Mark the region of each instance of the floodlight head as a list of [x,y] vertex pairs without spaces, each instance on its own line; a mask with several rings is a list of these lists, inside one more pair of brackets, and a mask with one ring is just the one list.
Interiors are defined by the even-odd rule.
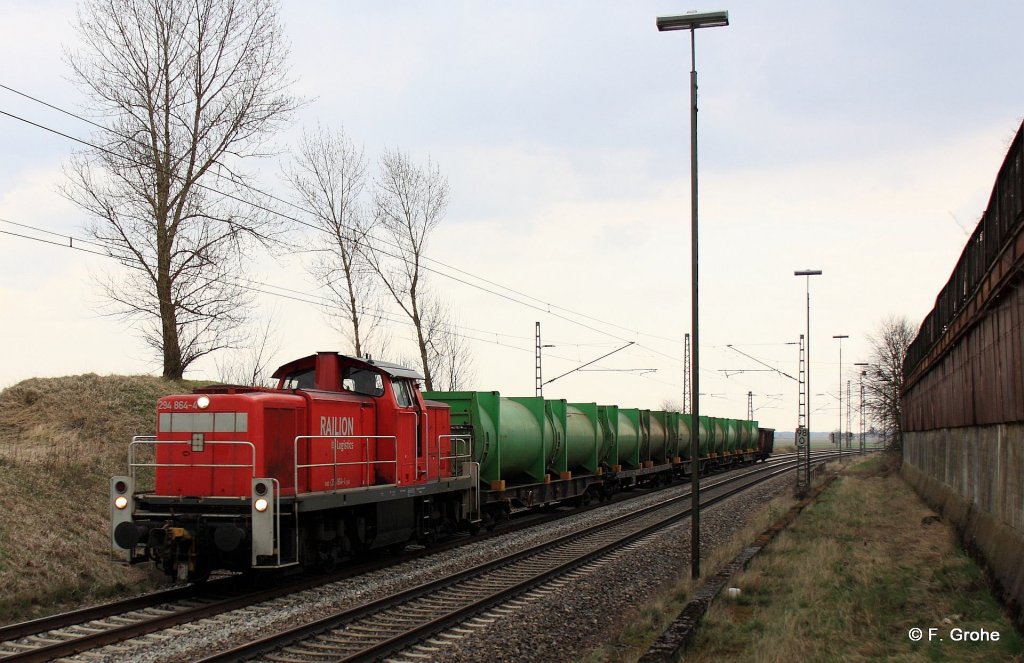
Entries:
[[833,338],[837,339],[841,339],[848,338],[850,337],[847,335],[833,335]]
[[658,31],[687,30],[692,30],[700,28],[729,26],[728,11],[719,11],[698,13],[694,11],[682,15],[666,16],[659,16],[656,20]]
[[794,272],[794,276],[805,276],[818,275],[822,275],[822,270],[799,270]]

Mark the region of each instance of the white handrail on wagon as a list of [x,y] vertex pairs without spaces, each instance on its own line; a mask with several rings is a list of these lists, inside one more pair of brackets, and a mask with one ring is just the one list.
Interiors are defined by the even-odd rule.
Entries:
[[[398,477],[397,436],[373,435],[318,435],[314,436],[297,436],[293,443],[294,477],[293,489],[298,496],[299,492],[298,474],[300,469],[332,467],[332,489],[338,489],[337,480],[338,466],[344,466],[361,465],[365,467],[366,486],[379,485],[384,486],[397,485]],[[312,440],[324,439],[337,440],[364,440],[364,456],[367,460],[359,461],[337,462],[338,443],[331,443],[333,463],[321,463],[299,464],[298,459],[298,442],[305,439]],[[393,440],[394,460],[369,460],[369,440]],[[393,464],[395,472],[395,483],[381,484],[375,484],[371,481],[372,475],[370,471],[371,467],[380,464]],[[314,454],[310,445],[309,455]],[[311,490],[306,492],[315,492]]]

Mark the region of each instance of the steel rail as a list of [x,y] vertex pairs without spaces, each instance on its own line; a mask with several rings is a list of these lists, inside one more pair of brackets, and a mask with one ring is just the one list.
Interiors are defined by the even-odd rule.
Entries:
[[[571,512],[552,513],[499,527],[494,531],[468,538],[459,538],[424,549],[409,552],[401,556],[354,564],[339,572],[300,577],[299,581],[265,589],[253,589],[237,577],[226,578],[201,585],[189,585],[10,625],[0,627],[0,649],[0,661],[7,663],[51,660],[137,637],[182,624],[216,615],[260,602],[367,573],[398,563],[410,561],[463,545],[499,536],[527,527],[535,526],[605,506],[601,503],[575,509]],[[167,608],[163,608],[160,615],[125,615],[129,613],[157,609],[169,603],[212,598],[210,603],[200,606],[183,606],[166,615]],[[140,620],[133,624],[110,624],[103,632],[95,633],[98,626],[95,622],[110,617],[121,617]],[[786,462],[784,454],[765,463],[762,468],[773,467]],[[732,476],[727,481],[734,481],[764,469],[756,469],[750,472]],[[61,630],[69,627],[87,632],[74,634]],[[230,595],[226,599],[216,594],[225,591]]]
[[[246,659],[268,654],[313,638],[361,619],[384,613],[396,607],[539,555],[573,543],[599,532],[613,528],[665,509],[675,509],[672,514],[651,525],[573,560],[557,566],[557,571],[548,570],[509,589],[494,593],[468,606],[459,607],[405,632],[394,636],[347,657],[333,660],[365,660],[378,657],[419,640],[504,600],[511,594],[517,595],[539,584],[619,548],[685,517],[690,513],[689,509],[678,511],[678,505],[691,497],[688,492],[659,502],[634,512],[613,518],[587,530],[563,535],[533,548],[516,552],[388,596],[372,603],[342,611],[334,615],[275,634],[201,659],[200,663],[221,663]],[[795,459],[767,466],[713,483],[708,490],[739,482],[743,483],[722,495],[709,496],[706,505],[714,504],[752,486],[791,470],[797,465]],[[743,481],[755,474],[763,475],[751,481]],[[830,451],[822,456],[832,456]],[[295,656],[291,650],[287,655]]]

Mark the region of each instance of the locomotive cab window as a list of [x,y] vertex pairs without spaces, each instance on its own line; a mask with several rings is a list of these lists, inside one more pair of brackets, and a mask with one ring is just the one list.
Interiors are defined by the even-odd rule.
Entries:
[[392,378],[392,385],[398,406],[404,408],[415,406],[415,398],[411,391],[412,387],[409,380]]
[[296,370],[286,375],[283,381],[282,388],[287,389],[313,389],[315,386],[315,368],[311,367],[309,368]]
[[342,384],[344,389],[358,394],[376,397],[382,396],[384,392],[384,387],[383,380],[380,374],[362,368],[354,367],[345,368]]

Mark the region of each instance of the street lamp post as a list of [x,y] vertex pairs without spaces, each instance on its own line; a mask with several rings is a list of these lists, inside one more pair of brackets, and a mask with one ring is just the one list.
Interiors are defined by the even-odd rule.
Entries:
[[805,406],[806,412],[804,420],[807,436],[807,443],[804,452],[798,446],[798,463],[804,462],[804,474],[809,488],[810,480],[810,462],[811,428],[810,419],[811,411],[810,402],[811,392],[810,388],[811,366],[811,360],[810,349],[811,345],[810,326],[810,309],[809,280],[811,276],[822,275],[822,270],[807,270],[796,270],[793,275],[805,277],[806,293],[806,357]]
[[839,340],[839,390],[838,394],[839,406],[839,460],[842,461],[842,344],[842,340],[850,337],[847,335],[841,334],[839,335],[833,335],[833,338]]
[[693,12],[682,15],[656,17],[656,24],[659,31],[689,30],[691,38],[691,70],[690,74],[691,128],[691,312],[692,356],[691,374],[692,392],[691,427],[691,492],[692,496],[691,515],[691,576],[698,579],[700,575],[699,516],[699,394],[698,289],[698,224],[697,115],[697,77],[695,63],[695,30],[701,28],[729,26],[728,11],[718,11],[701,13]]

